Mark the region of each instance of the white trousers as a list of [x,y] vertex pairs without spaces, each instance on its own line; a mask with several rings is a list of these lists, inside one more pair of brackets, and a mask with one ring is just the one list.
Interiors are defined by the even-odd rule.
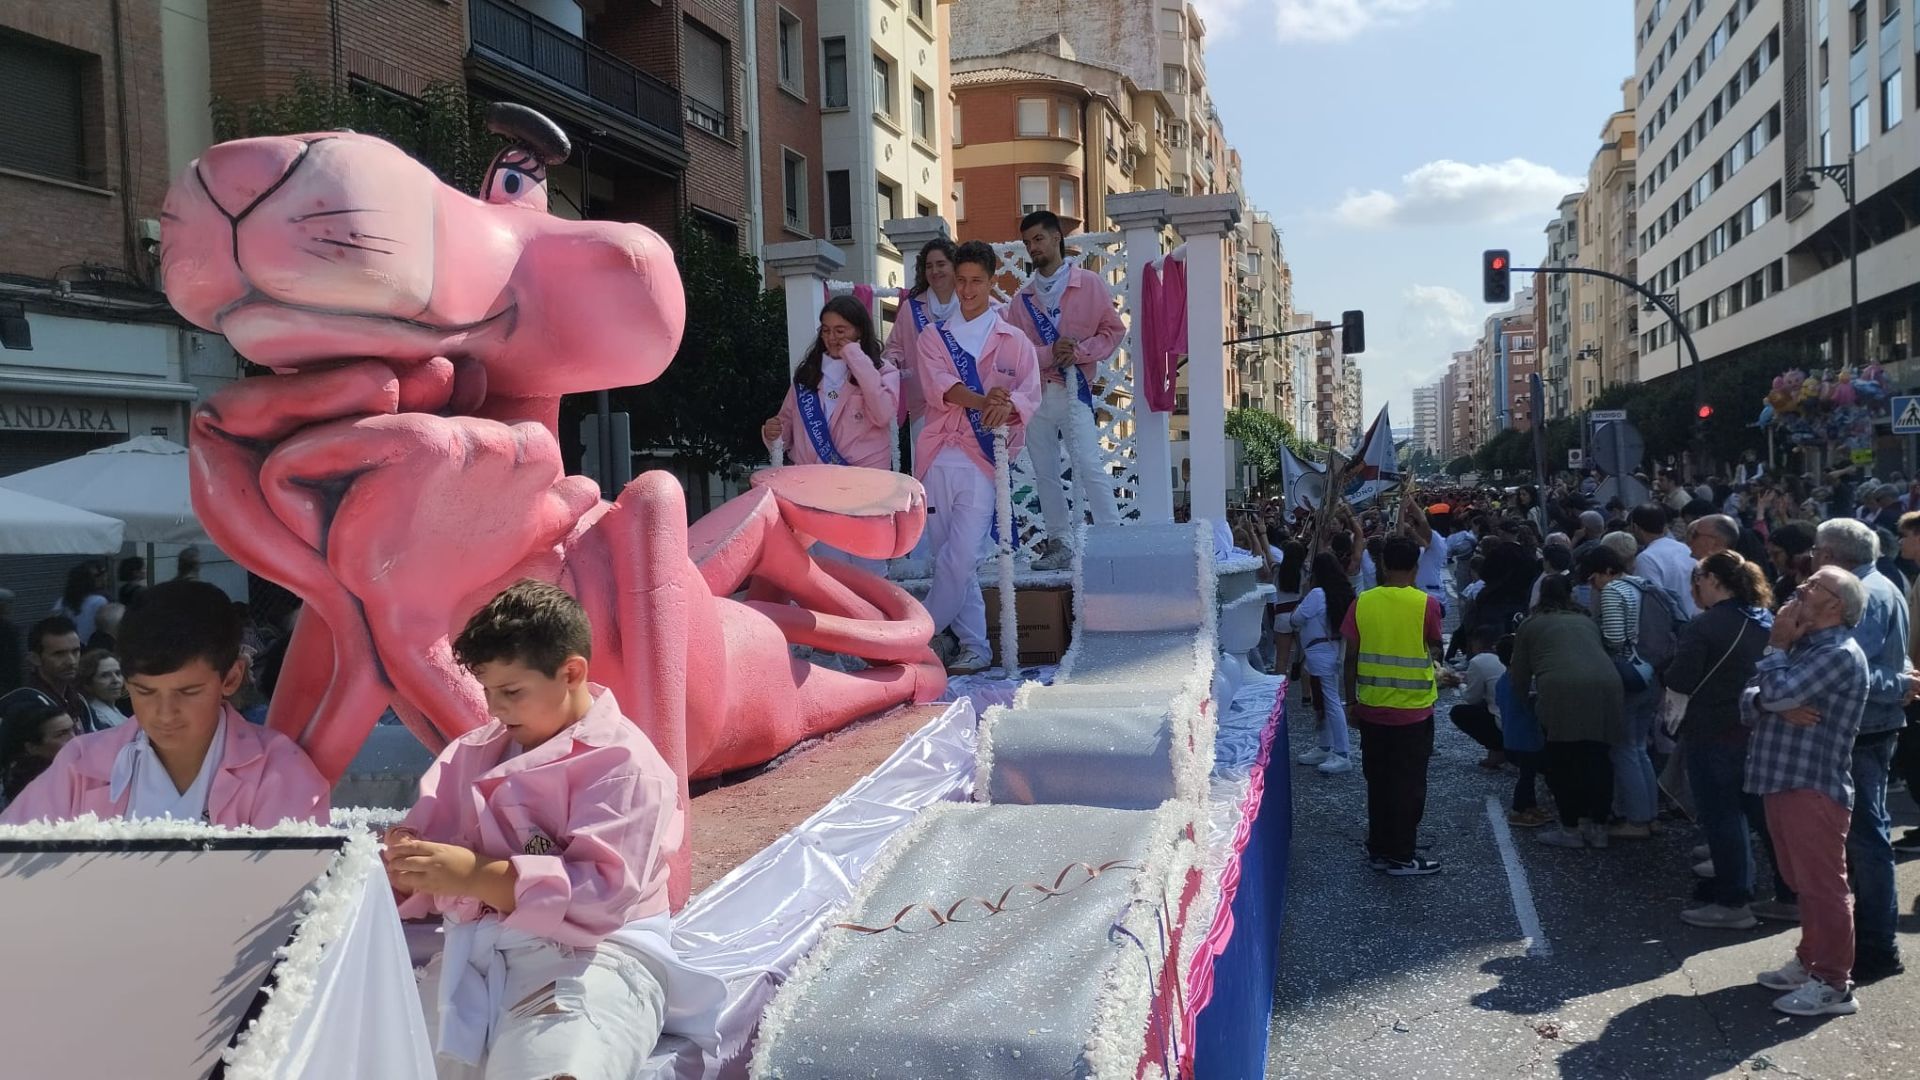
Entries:
[[[539,1080],[570,1076],[579,1080],[628,1080],[637,1074],[658,1043],[665,1023],[665,992],[658,975],[634,953],[610,942],[590,949],[564,949],[547,941],[505,950],[506,976],[502,1012],[494,1021],[492,1038],[482,1066],[471,1066],[450,1057],[436,1056],[435,1063],[440,1080]],[[439,984],[445,952],[435,957],[422,975],[421,994],[429,1033],[439,1031]]]
[[992,482],[965,453],[950,447],[943,449],[927,469],[925,480],[929,511],[926,534],[934,559],[934,571],[925,604],[936,632],[951,627],[961,647],[989,655],[984,600],[976,567],[991,528],[996,498]]
[[1319,733],[1319,747],[1344,756],[1350,756],[1350,737],[1345,703],[1343,699],[1343,646],[1333,643],[1320,643],[1306,650],[1303,665],[1307,674],[1318,679],[1317,690],[1325,718]]
[[[1034,473],[1034,480],[1049,538],[1070,542],[1079,519],[1070,515],[1064,484],[1061,479],[1063,447],[1071,467],[1081,503],[1091,514],[1095,525],[1117,525],[1121,521],[1109,476],[1098,456],[1098,435],[1093,412],[1080,402],[1071,386],[1049,382],[1044,385],[1042,400],[1028,424],[1026,447]],[[1069,368],[1067,378],[1077,380],[1077,373]],[[1076,448],[1087,448],[1084,456]]]

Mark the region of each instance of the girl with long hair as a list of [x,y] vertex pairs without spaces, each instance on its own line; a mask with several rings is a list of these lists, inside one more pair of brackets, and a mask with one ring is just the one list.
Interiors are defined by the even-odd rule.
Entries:
[[51,613],[65,616],[74,622],[83,644],[93,635],[97,613],[109,602],[107,569],[104,563],[91,560],[70,567],[61,597],[51,608]]
[[1275,596],[1268,615],[1273,641],[1273,674],[1288,674],[1294,664],[1297,639],[1283,617],[1297,609],[1303,597],[1308,547],[1299,540],[1287,540],[1281,547],[1281,559],[1275,571]]
[[959,304],[954,275],[956,244],[945,237],[936,237],[922,246],[916,258],[912,287],[904,292],[883,353],[901,372],[901,394],[896,419],[903,424],[911,424],[915,438],[925,412],[925,405],[917,376],[915,357],[919,335],[944,323],[958,312]]
[[763,424],[762,437],[767,446],[784,439],[788,460],[794,464],[841,464],[883,469],[891,467],[892,451],[889,439],[899,394],[899,371],[882,356],[867,308],[848,295],[831,298],[821,310],[819,333],[797,368],[780,412]]
[[1348,724],[1341,683],[1342,641],[1338,631],[1356,597],[1341,559],[1324,550],[1313,558],[1311,573],[1312,588],[1294,610],[1277,618],[1276,626],[1298,634],[1304,646],[1304,663],[1319,710],[1320,724],[1317,747],[1297,755],[1297,763],[1317,766],[1321,773],[1334,776],[1352,770]]

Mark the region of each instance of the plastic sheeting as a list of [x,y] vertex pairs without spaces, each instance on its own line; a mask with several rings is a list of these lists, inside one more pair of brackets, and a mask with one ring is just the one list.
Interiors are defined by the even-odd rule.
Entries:
[[865,871],[889,839],[925,808],[941,801],[965,801],[972,796],[977,718],[970,702],[962,700],[915,733],[885,762],[803,823],[693,898],[675,920],[675,944],[687,962],[724,980],[729,994],[719,1020],[719,1056],[709,1056],[679,1037],[665,1038],[638,1080],[744,1076],[751,1041],[765,1007],[801,957],[816,943],[828,915],[847,904]]

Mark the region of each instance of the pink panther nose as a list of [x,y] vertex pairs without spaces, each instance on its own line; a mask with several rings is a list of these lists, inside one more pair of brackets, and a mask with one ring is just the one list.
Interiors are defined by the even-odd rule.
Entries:
[[210,196],[226,215],[236,219],[245,215],[261,197],[275,187],[307,150],[308,144],[302,140],[280,137],[263,137],[234,141],[213,146],[202,154],[197,164],[197,171]]

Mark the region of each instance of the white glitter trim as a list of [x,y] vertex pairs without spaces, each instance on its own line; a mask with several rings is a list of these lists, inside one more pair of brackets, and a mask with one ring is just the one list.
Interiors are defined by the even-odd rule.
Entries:
[[977,727],[976,762],[973,795],[976,802],[991,802],[990,791],[994,736],[998,721],[1010,710],[997,704],[989,707],[979,721]]
[[1081,646],[1084,605],[1084,564],[1086,556],[1088,537],[1088,527],[1083,523],[1076,527],[1075,536],[1076,554],[1071,565],[1071,582],[1073,607],[1069,648],[1062,658],[1056,671],[1055,683],[1069,682]]
[[[1157,989],[1154,976],[1161,975],[1166,956],[1152,956],[1151,975],[1132,944],[1122,937],[1121,950],[1105,973],[1094,1005],[1094,1025],[1084,1046],[1092,1080],[1132,1080],[1137,1074],[1147,1043],[1147,1028]],[[1129,902],[1119,923],[1150,950],[1157,950],[1162,939],[1161,919],[1164,906],[1171,902],[1177,909],[1163,913],[1170,927],[1177,918],[1187,872],[1197,866],[1203,850],[1184,834],[1198,819],[1196,805],[1182,800],[1170,800],[1156,810],[1143,869],[1132,877]],[[1173,1002],[1168,1002],[1169,1038],[1177,1040],[1181,1022]],[[1158,1062],[1148,1062],[1146,1076],[1165,1075]],[[1167,1057],[1179,1060],[1179,1047],[1170,1045]]]
[[38,821],[17,825],[0,825],[0,841],[98,841],[167,840],[206,841],[241,838],[328,837],[341,835],[341,829],[300,821],[284,821],[278,825],[264,829],[248,826],[228,828],[187,821],[117,818],[101,819],[90,813],[77,818],[58,821]]
[[1011,472],[1008,429],[1004,425],[994,430],[996,519],[1001,523],[998,563],[998,586],[1000,610],[999,629],[1001,652],[1001,668],[1006,674],[1016,676],[1020,670],[1017,629],[1018,625],[1014,573],[1014,552],[1017,536],[1017,526],[1013,519],[1011,496]]
[[376,833],[380,833],[404,820],[408,810],[374,807],[336,807],[331,810],[331,822],[333,827],[338,830],[365,829]]

